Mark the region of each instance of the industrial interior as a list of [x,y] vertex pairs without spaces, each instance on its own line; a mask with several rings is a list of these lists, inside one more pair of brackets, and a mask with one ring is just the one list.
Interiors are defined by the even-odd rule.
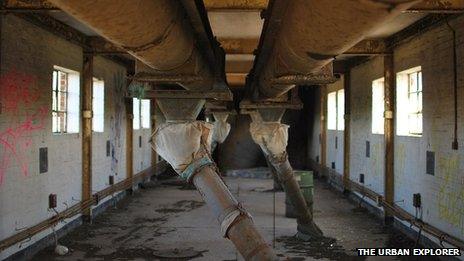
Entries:
[[[464,260],[464,0],[2,0],[0,18],[0,260],[374,260],[359,256],[356,248],[412,248],[459,249],[458,254],[445,260]],[[418,257],[401,257],[401,260],[423,260]],[[427,260],[440,260],[446,257],[435,255]],[[399,260],[393,255],[385,260]]]

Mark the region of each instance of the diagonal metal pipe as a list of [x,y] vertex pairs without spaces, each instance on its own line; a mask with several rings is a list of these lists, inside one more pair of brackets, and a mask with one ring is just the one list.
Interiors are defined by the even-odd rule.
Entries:
[[159,108],[166,118],[166,123],[159,126],[152,136],[153,149],[168,162],[180,176],[188,182],[193,183],[211,210],[221,227],[222,235],[232,241],[245,260],[278,260],[273,250],[266,242],[254,225],[250,215],[233,196],[221,178],[210,154],[213,126],[207,122],[195,121],[205,101],[200,99],[157,99]]
[[261,109],[251,114],[252,120],[250,127],[250,131],[253,139],[261,148],[271,167],[271,172],[277,176],[287,196],[295,208],[297,219],[297,235],[300,239],[307,240],[313,238],[321,237],[323,233],[314,222],[312,212],[308,206],[298,183],[293,174],[293,170],[289,162],[286,150],[288,135],[288,126],[280,123],[283,114],[286,109]]

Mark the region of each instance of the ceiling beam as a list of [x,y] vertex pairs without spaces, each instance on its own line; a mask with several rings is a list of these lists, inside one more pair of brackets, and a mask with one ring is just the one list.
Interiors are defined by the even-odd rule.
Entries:
[[368,40],[363,40],[348,50],[343,53],[343,54],[350,55],[357,55],[361,56],[372,55],[378,55],[387,54],[388,52],[386,46],[385,41],[381,39],[366,39]]
[[226,54],[253,54],[255,49],[257,48],[259,42],[259,38],[241,38],[243,39],[237,38],[219,38],[218,40],[220,43]]
[[87,38],[87,42],[89,49],[89,50],[85,52],[103,55],[112,55],[123,54],[127,54],[127,52],[123,49],[117,46],[101,37],[97,36],[90,36],[88,37]]
[[[205,7],[209,11],[225,11],[229,10],[246,11],[253,11],[266,9],[268,4],[268,0],[204,0]],[[424,0],[404,12],[416,12],[439,13],[459,13],[464,12],[464,0]],[[1,9],[3,11],[15,12],[44,11],[55,11],[59,9],[45,0],[4,0]]]
[[52,4],[48,2],[45,0],[2,0],[1,11],[18,12],[43,11],[58,11],[59,9]]
[[[218,39],[226,54],[254,54],[256,48],[259,42],[259,39],[247,38],[243,39],[223,38]],[[379,55],[387,53],[386,46],[385,42],[381,39],[370,39],[368,40],[364,40],[359,43],[345,52],[343,54],[354,55]]]
[[438,13],[460,13],[464,12],[464,0],[424,0],[419,3],[415,5],[411,8],[404,12],[415,12]]
[[220,10],[218,11],[231,10],[238,10],[253,11],[266,9],[268,4],[268,0],[204,0],[205,7],[209,11]]
[[15,15],[37,26],[62,38],[83,48],[83,52],[98,55],[102,55],[126,67],[128,70],[132,70],[134,65],[133,61],[122,56],[119,55],[127,53],[123,51],[116,46],[100,37],[90,37],[86,35],[74,28],[48,15],[39,13],[17,13]]
[[229,86],[234,87],[241,87],[245,86],[246,81],[247,73],[226,73],[227,82]]

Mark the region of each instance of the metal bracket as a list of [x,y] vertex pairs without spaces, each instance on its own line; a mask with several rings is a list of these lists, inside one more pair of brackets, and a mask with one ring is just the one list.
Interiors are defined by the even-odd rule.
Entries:
[[93,114],[91,110],[84,110],[83,113],[83,118],[86,119],[91,119],[93,116]]
[[384,118],[387,119],[393,119],[393,111],[385,111],[384,114]]

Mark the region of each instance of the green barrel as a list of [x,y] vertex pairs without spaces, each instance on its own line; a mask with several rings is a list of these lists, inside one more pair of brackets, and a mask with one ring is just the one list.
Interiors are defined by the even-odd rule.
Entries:
[[[297,180],[304,197],[309,208],[312,213],[313,207],[313,193],[314,187],[313,176],[313,172],[309,171],[295,170],[294,173],[295,179]],[[296,215],[293,204],[291,203],[289,198],[286,195],[285,201],[286,205],[285,206],[285,216],[291,218],[296,218]]]

